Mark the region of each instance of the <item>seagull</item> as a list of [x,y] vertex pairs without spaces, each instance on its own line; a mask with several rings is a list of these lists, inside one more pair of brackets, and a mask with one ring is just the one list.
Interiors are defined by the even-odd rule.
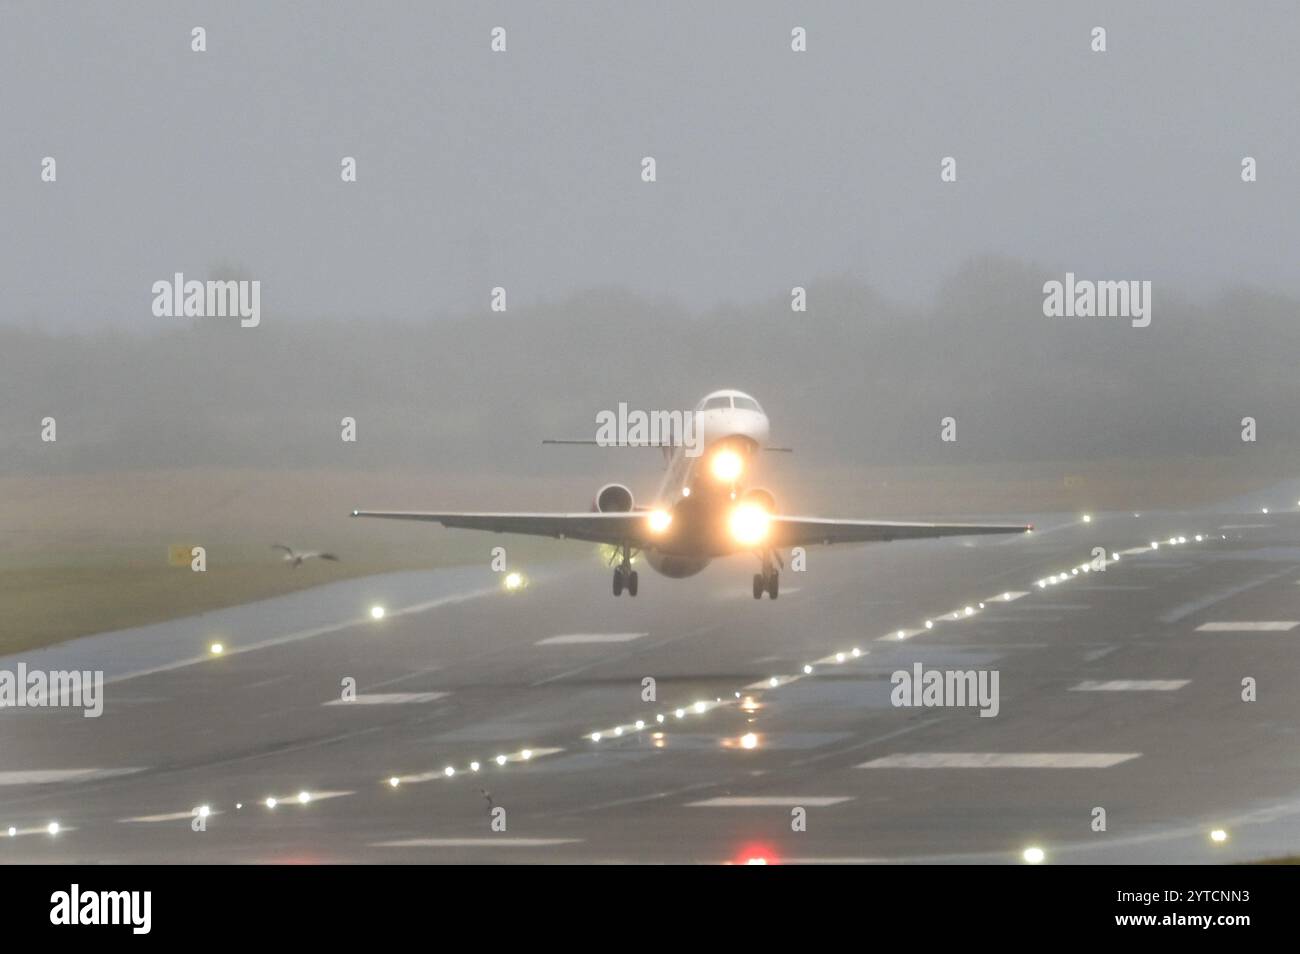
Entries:
[[323,560],[338,562],[340,558],[331,553],[313,551],[297,552],[290,547],[282,544],[273,544],[271,548],[284,551],[284,561],[291,564],[294,569],[300,566],[307,560],[315,558]]

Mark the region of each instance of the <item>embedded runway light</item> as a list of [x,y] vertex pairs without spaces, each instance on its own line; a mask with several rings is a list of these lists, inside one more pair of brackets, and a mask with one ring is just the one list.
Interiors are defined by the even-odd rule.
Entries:
[[518,572],[510,572],[505,577],[503,582],[505,587],[508,591],[515,591],[522,587],[524,580],[522,574]]
[[526,761],[532,759],[533,752],[529,749],[523,749],[520,754],[522,759]]
[[980,602],[977,607],[981,610],[985,609],[985,604],[984,602]]
[[694,710],[697,714],[701,714],[705,712],[707,707],[706,703],[703,701],[697,701],[694,705]]
[[400,779],[396,776],[391,776],[388,781],[390,786],[394,788],[398,787],[400,783]]
[[236,809],[238,810],[242,810],[242,802],[237,802],[236,805]]
[[47,829],[48,833],[53,836],[58,834],[60,830],[60,826],[57,821],[53,821],[48,824]]
[[660,534],[666,531],[671,524],[672,520],[672,515],[668,511],[661,509],[657,509],[650,512],[648,516],[647,521],[650,531],[656,534]]
[[198,807],[197,811],[200,818],[207,818],[211,812],[210,806],[206,805],[203,805]]
[[861,656],[861,650],[855,647],[851,652],[852,657],[857,658]]
[[635,729],[639,730],[643,729],[645,725],[644,721],[638,719],[635,724]]
[[378,620],[384,618],[385,614],[384,606],[376,605],[371,607],[370,611],[370,615],[373,619]]
[[590,735],[591,740],[594,742],[599,742],[601,738],[601,732],[592,732]]
[[688,486],[683,487],[681,492],[683,497],[689,497],[691,494],[691,488]]
[[754,502],[740,503],[732,510],[728,520],[729,529],[734,539],[739,543],[746,546],[755,545],[767,538],[770,528],[770,516],[764,508]]
[[1263,507],[1260,511],[1264,514],[1268,514],[1269,512],[1269,508],[1267,507]]
[[613,732],[614,736],[619,737],[624,733],[622,727],[616,727]]
[[804,674],[808,675],[812,674],[813,670],[812,666],[806,664],[803,668]]
[[221,655],[224,651],[224,645],[219,642],[214,642],[210,645],[209,650],[212,655]]
[[447,766],[444,770],[444,775],[447,777],[451,777],[455,775],[455,769],[451,766]]
[[843,663],[846,658],[846,654],[842,652],[836,653],[835,659],[837,663]]
[[683,718],[685,714],[685,709],[677,708],[674,713],[675,717],[679,719]]
[[477,772],[480,770],[481,766],[480,762],[476,761],[471,761],[470,766],[470,770],[473,772]]
[[724,448],[713,455],[710,464],[710,471],[717,480],[730,483],[735,481],[741,474],[743,467],[743,460],[737,452]]
[[1089,514],[1085,514],[1081,517],[1084,523],[1090,523],[1092,520],[1092,516]]
[[265,800],[265,804],[268,809],[274,809],[278,803],[274,797],[269,797]]
[[7,833],[9,837],[15,837],[17,833],[16,827],[10,826]]
[[769,680],[769,685],[774,688],[779,685],[779,681],[778,677],[771,677]]
[[1040,864],[1045,858],[1045,853],[1041,848],[1034,846],[1025,849],[1022,855],[1024,861],[1030,864]]
[[503,766],[506,764],[507,758],[505,755],[499,755],[494,758],[496,762],[499,766]]
[[758,736],[751,732],[744,735],[740,738],[740,744],[742,748],[749,750],[755,749],[758,745]]
[[1210,832],[1210,839],[1216,843],[1223,843],[1227,841],[1228,837],[1227,832],[1222,829],[1216,829]]
[[1203,537],[1201,534],[1197,534],[1193,539],[1197,542],[1201,542],[1203,541]]
[[933,629],[933,620],[926,620],[924,625],[926,629]]
[[306,804],[310,802],[311,798],[310,792],[303,791],[298,794],[297,799],[300,804]]
[[1150,546],[1151,549],[1154,550],[1158,549],[1160,545],[1158,541],[1151,541]]
[[1120,562],[1120,556],[1118,552],[1113,552],[1111,555],[1112,562]]
[[966,616],[970,616],[974,614],[975,611],[973,607],[967,605],[964,610]]

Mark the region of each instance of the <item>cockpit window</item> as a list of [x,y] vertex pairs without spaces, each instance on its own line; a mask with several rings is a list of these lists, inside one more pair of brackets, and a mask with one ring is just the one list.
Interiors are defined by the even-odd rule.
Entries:
[[727,409],[731,409],[731,398],[728,396],[716,396],[710,398],[704,402],[702,410]]
[[755,411],[761,413],[761,408],[757,402],[752,398],[741,396],[733,396],[734,408]]

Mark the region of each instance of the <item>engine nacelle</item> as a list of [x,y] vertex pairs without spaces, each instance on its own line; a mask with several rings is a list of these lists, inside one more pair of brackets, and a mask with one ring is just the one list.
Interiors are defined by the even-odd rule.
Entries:
[[745,492],[742,497],[744,501],[753,503],[763,508],[765,512],[772,514],[776,512],[776,502],[773,494],[768,490],[761,488],[754,488]]
[[611,483],[602,487],[597,493],[592,506],[594,512],[629,512],[633,510],[634,502],[632,491],[627,487],[617,483]]

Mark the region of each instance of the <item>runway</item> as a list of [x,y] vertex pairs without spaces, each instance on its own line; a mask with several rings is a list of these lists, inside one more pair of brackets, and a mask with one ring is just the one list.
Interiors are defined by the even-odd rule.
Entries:
[[[1300,736],[1294,692],[1300,672],[1300,483],[1196,513],[1024,514],[1040,528],[1029,536],[809,549],[805,572],[785,571],[779,601],[750,598],[751,558],[726,560],[683,582],[643,572],[638,597],[611,597],[607,570],[595,560],[539,569],[526,590],[508,594],[488,567],[364,579],[144,630],[93,638],[1,661],[0,665],[105,670],[104,715],[87,720],[79,709],[0,709],[0,862],[335,862],[710,863],[714,862],[1020,862],[1027,846],[1041,847],[1048,862],[1223,862],[1300,853]],[[982,718],[978,707],[892,705],[891,674],[921,668],[998,673],[997,715]],[[205,831],[191,830],[195,807],[209,806]],[[1108,554],[1105,571],[1089,568],[1097,546]],[[355,680],[356,701],[342,700],[345,680]],[[1248,678],[1258,697],[1242,701]]]

